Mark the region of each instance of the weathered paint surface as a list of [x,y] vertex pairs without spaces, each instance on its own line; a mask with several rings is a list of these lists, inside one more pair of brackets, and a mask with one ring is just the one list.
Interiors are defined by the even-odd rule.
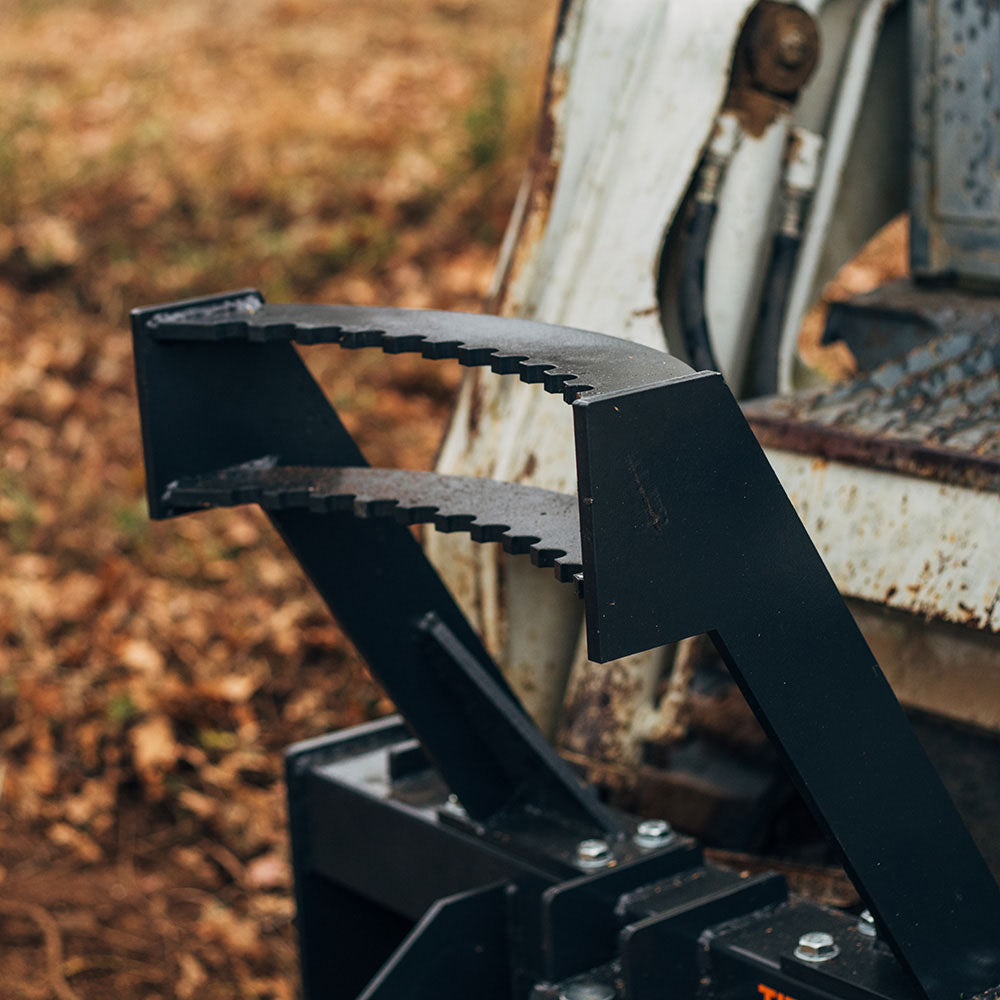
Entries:
[[[563,7],[554,48],[540,143],[507,261],[502,262],[498,311],[608,333],[664,348],[657,296],[657,265],[664,238],[701,155],[726,92],[733,47],[751,0],[707,0],[694,10],[686,1],[630,0],[612,5],[573,0]],[[533,567],[485,549],[459,556],[458,544],[441,535],[427,540],[429,553],[544,731],[553,734],[567,676],[578,643],[581,608],[552,580],[535,580]],[[514,380],[474,374],[466,381],[438,465],[439,471],[487,476],[575,493],[576,479],[570,415],[558,400]],[[647,674],[656,679],[661,658],[646,656]]]
[[767,455],[842,593],[923,616],[954,622],[995,633],[1000,631],[1000,499],[994,494],[769,448]]
[[[851,379],[819,390],[751,401],[743,408],[760,441],[766,446],[850,462],[1000,494],[1000,331],[996,326],[995,301],[977,317],[960,319],[957,311],[940,323],[948,332]],[[926,338],[933,328],[928,326],[917,334]],[[920,298],[920,293],[911,289],[910,296]]]
[[906,706],[995,733],[1000,733],[1000,639],[992,632],[979,632],[940,621],[914,621],[911,616],[893,612],[882,606],[850,600],[849,606],[899,700]]
[[[501,312],[594,329],[663,347],[672,317],[658,303],[657,280],[661,251],[669,257],[671,227],[725,98],[734,46],[751,1],[628,0],[620,4],[563,0],[537,149],[511,226],[495,284],[494,308]],[[590,664],[579,649],[580,604],[563,588],[523,560],[436,534],[427,543],[432,557],[544,731],[554,735],[568,672],[570,676],[564,741],[581,746],[599,742],[610,759],[635,761],[642,736],[675,718],[680,689],[654,709],[655,691],[665,656],[661,650],[613,667]],[[857,96],[861,91],[860,132],[847,161],[831,172],[829,241],[848,254],[894,209],[900,184],[873,183],[893,157],[879,155],[898,111],[890,91],[881,102],[863,86],[871,68],[874,88],[883,59],[872,67],[873,38],[889,0],[812,0],[802,4],[820,19],[824,59],[791,119],[820,132],[838,98],[846,103],[840,117],[858,121]],[[439,464],[439,470],[526,482],[566,492],[575,491],[571,422],[560,402],[514,380],[474,372],[466,379]],[[738,371],[746,351],[740,334],[751,325],[772,197],[780,181],[785,119],[748,140],[730,169],[708,259],[708,309],[725,367]],[[885,600],[901,559],[898,540],[880,550],[863,546],[865,570],[848,553],[851,528],[844,528],[838,582],[877,576],[886,580],[881,597],[870,586],[868,600]],[[936,588],[925,581],[908,606],[924,615],[937,605]],[[851,178],[854,162],[864,179],[863,191],[836,192],[840,177]],[[995,592],[975,605],[982,620],[995,621]],[[922,518],[948,514],[928,497]],[[846,51],[853,51],[849,87],[840,68]],[[825,501],[796,481],[815,512]],[[870,31],[857,31],[856,12],[868,10]],[[964,580],[984,580],[981,555]],[[896,602],[905,600],[897,583]]]

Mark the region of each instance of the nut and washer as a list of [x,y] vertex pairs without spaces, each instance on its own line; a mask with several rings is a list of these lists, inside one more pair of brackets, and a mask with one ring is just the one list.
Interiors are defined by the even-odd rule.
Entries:
[[839,948],[836,944],[833,936],[825,932],[809,932],[800,937],[794,953],[795,957],[803,961],[817,963],[827,961],[836,957],[839,953]]
[[874,918],[869,909],[865,909],[859,915],[857,925],[857,929],[860,934],[872,938],[877,937],[877,930],[875,924]]
[[634,842],[637,846],[644,848],[655,848],[663,846],[673,840],[675,835],[672,827],[667,821],[660,819],[648,819],[639,823],[635,831]]
[[456,794],[450,794],[443,807],[447,811],[457,816],[466,816],[466,811]]
[[612,860],[613,856],[609,845],[606,840],[596,839],[589,839],[579,842],[576,851],[576,863],[578,867],[588,869],[595,869],[607,867]]
[[559,993],[559,1000],[615,1000],[616,991],[608,985],[592,981],[572,983]]

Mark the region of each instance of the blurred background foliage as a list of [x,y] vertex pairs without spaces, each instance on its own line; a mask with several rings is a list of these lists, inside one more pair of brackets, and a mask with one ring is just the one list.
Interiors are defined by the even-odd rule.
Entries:
[[[289,742],[383,713],[391,708],[256,511],[245,509],[151,525],[146,515],[127,317],[132,306],[252,285],[272,299],[479,309],[531,142],[556,5],[522,0],[180,0],[5,0],[0,10],[0,972],[9,997],[290,998],[296,994],[295,958],[279,752]],[[310,352],[309,362],[374,463],[425,467],[431,463],[459,376],[456,366],[333,349]]]

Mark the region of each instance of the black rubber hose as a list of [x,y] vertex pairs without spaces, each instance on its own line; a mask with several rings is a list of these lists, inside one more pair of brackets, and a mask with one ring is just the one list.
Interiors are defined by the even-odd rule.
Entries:
[[786,310],[796,262],[802,237],[780,232],[774,238],[771,258],[763,289],[753,341],[750,368],[747,378],[745,395],[749,398],[775,394],[778,390],[778,374],[781,340]]
[[708,370],[719,371],[719,366],[712,349],[705,308],[705,270],[708,244],[717,209],[715,201],[695,201],[694,210],[688,228],[680,281],[678,309],[681,332],[689,363],[698,371]]

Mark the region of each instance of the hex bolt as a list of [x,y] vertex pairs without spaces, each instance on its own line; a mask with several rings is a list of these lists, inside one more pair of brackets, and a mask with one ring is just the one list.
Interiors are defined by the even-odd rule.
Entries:
[[836,944],[833,936],[825,932],[809,932],[800,937],[794,953],[795,957],[803,961],[817,963],[827,961],[836,957],[839,953],[839,948]]
[[857,929],[859,933],[865,936],[873,938],[877,937],[877,930],[875,924],[874,918],[869,909],[865,909],[859,915],[857,925]]
[[447,811],[458,816],[464,816],[466,812],[459,799],[455,794],[450,794],[444,806]]
[[576,854],[576,862],[578,867],[590,869],[602,868],[609,865],[613,856],[609,844],[603,839],[588,839],[582,841],[577,845]]
[[585,981],[571,984],[560,991],[559,1000],[615,1000],[616,992],[611,986],[593,981]]
[[782,65],[789,69],[795,69],[802,65],[807,55],[808,39],[802,30],[793,26],[785,29],[781,34],[778,41],[778,58]]
[[650,849],[663,846],[673,840],[675,833],[668,821],[661,819],[648,819],[638,823],[633,840],[637,846]]

